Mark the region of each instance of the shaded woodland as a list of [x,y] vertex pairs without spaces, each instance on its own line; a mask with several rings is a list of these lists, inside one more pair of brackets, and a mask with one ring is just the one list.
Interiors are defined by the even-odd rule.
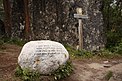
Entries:
[[[94,81],[122,81],[122,0],[0,0],[0,81],[56,81]],[[48,75],[43,75],[36,72],[32,72],[28,69],[22,69],[18,64],[18,59],[19,55],[22,51],[21,50],[25,47],[21,48],[28,42],[34,40],[45,40],[50,40],[62,43],[68,52],[70,59],[64,65],[60,65],[58,61],[53,61],[54,63],[58,63],[60,67],[56,71],[51,73]],[[32,46],[28,47],[24,55],[27,57],[27,51],[29,56],[31,61],[36,53],[38,53],[37,57],[42,57],[41,54],[47,57],[54,53],[56,55],[55,51],[51,49],[52,53],[49,51],[48,53],[46,52],[47,48],[41,48],[42,45],[38,46],[39,44],[32,44]],[[78,19],[74,18],[74,14],[76,14],[76,8],[82,8],[82,13],[89,17],[86,19],[82,19],[83,39],[83,50],[78,50],[79,42],[79,35],[78,31],[80,26],[78,26]],[[38,66],[38,63],[44,63],[37,58],[36,60],[30,63],[35,64]],[[35,52],[30,52],[33,51],[31,47],[34,48]],[[46,59],[53,59],[52,56]],[[50,60],[48,64],[52,64]],[[65,54],[63,57],[67,57]],[[29,63],[25,62],[22,64]],[[54,49],[59,50],[54,47]],[[28,57],[27,60],[28,62]]]
[[0,13],[1,20],[4,21],[5,28],[5,32],[3,32],[7,37],[23,39],[24,40],[51,40],[58,41],[64,44],[68,44],[73,46],[77,46],[78,44],[78,21],[73,16],[75,12],[76,14],[76,9],[77,7],[81,7],[83,9],[83,13],[88,15],[90,19],[87,19],[83,20],[83,27],[84,45],[84,49],[89,50],[98,50],[106,46],[108,48],[115,47],[113,46],[119,45],[122,39],[122,22],[121,24],[122,18],[122,14],[121,10],[122,4],[121,0],[88,0],[60,0],[53,0],[55,1],[49,0],[5,0],[1,1]]

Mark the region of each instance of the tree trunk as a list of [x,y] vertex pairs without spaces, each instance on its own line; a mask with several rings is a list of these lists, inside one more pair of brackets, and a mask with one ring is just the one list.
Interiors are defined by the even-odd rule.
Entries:
[[11,22],[11,8],[10,1],[8,0],[3,0],[4,9],[5,13],[5,20],[4,21],[6,33],[7,37],[11,37],[11,25],[12,27]]
[[29,39],[29,34],[30,30],[29,32],[30,28],[30,19],[29,16],[30,18],[29,12],[28,8],[29,10],[28,4],[29,4],[28,0],[24,0],[24,7],[25,19],[25,38],[28,39]]

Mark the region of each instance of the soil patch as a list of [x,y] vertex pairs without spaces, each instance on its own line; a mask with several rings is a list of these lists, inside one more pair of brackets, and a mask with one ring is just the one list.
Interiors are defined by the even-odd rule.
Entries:
[[[122,58],[105,59],[93,58],[91,59],[76,59],[72,60],[74,67],[74,71],[71,76],[61,81],[122,81]],[[15,78],[14,75],[15,69],[17,66],[17,59],[22,47],[21,47],[14,45],[5,44],[4,50],[0,50],[0,81],[19,81],[19,79]],[[112,73],[111,76],[108,76],[110,72]],[[106,77],[108,78],[110,79],[106,79]]]

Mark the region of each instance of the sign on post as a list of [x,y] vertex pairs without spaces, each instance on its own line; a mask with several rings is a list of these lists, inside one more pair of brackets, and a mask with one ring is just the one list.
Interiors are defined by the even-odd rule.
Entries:
[[78,14],[74,14],[74,18],[77,18],[78,20],[79,25],[78,29],[79,39],[79,50],[83,49],[83,30],[82,23],[82,19],[87,19],[89,17],[87,15],[83,15],[82,12],[82,8],[78,8],[76,9],[77,13]]

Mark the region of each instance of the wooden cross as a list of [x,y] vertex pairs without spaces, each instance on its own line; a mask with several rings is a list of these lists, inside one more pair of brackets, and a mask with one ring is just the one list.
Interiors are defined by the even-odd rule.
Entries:
[[87,15],[83,15],[82,12],[82,8],[78,8],[76,9],[77,13],[78,14],[74,14],[74,18],[77,18],[78,20],[79,25],[78,28],[79,40],[79,50],[83,49],[83,30],[82,23],[82,19],[87,19],[89,17]]

